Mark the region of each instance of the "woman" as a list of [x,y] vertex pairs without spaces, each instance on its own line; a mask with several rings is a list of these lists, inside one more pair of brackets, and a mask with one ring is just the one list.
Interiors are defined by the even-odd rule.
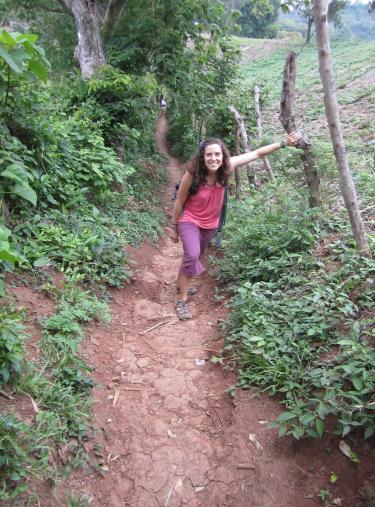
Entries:
[[235,168],[270,154],[279,149],[288,146],[295,146],[302,137],[300,133],[294,132],[287,136],[286,140],[268,145],[247,153],[231,157],[224,143],[219,139],[208,139],[201,143],[198,151],[188,164],[177,194],[172,215],[172,227],[171,238],[175,243],[181,237],[184,253],[182,263],[179,270],[177,288],[179,298],[176,304],[176,313],[180,320],[192,319],[187,303],[188,294],[192,294],[196,291],[191,287],[192,278],[201,274],[203,270],[200,258],[205,249],[215,234],[218,225],[224,198],[225,187],[229,177],[233,172]]

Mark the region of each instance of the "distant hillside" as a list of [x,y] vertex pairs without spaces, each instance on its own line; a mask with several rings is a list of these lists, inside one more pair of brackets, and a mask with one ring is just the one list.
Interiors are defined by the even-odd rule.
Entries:
[[[265,140],[272,140],[284,131],[278,119],[285,54],[292,49],[297,53],[296,95],[293,108],[298,127],[309,136],[314,145],[319,147],[319,161],[322,171],[332,153],[327,124],[325,116],[323,93],[319,73],[317,52],[314,38],[309,45],[305,45],[301,39],[294,37],[280,39],[252,39],[235,37],[235,41],[242,54],[242,84],[248,90],[249,100],[252,100],[254,85],[261,87],[262,105],[262,121]],[[354,44],[350,42],[337,40],[332,43],[332,53],[337,85],[337,96],[339,101],[341,120],[351,167],[354,172],[375,169],[375,63],[374,59],[375,49],[375,41],[358,41]]]
[[[332,26],[332,33],[334,38],[343,39],[349,39],[354,37],[365,40],[375,40],[375,12],[369,15],[366,4],[355,3],[347,7],[342,14],[342,25],[339,29]],[[278,22],[279,27],[282,31],[293,32],[300,32],[304,37],[306,30],[306,19],[295,12],[292,12],[288,14],[281,13]]]

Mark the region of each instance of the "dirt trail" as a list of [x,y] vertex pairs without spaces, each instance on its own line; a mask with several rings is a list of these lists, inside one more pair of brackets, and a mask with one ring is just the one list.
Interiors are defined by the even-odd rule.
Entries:
[[[175,291],[174,282],[181,255],[181,247],[171,242],[165,234],[158,245],[145,245],[132,251],[135,281],[131,286],[113,292],[113,321],[109,327],[88,326],[84,347],[86,359],[95,366],[95,381],[101,386],[95,389],[94,413],[96,426],[102,430],[98,432],[102,462],[109,469],[105,475],[77,472],[69,481],[70,489],[85,495],[92,507],[267,507],[271,506],[294,507],[321,505],[317,496],[320,489],[326,487],[332,469],[340,479],[349,466],[351,481],[360,481],[360,472],[336,453],[328,453],[325,445],[309,441],[297,443],[287,439],[279,440],[275,431],[267,428],[267,423],[281,412],[280,406],[267,398],[247,391],[232,399],[224,390],[235,381],[234,375],[207,361],[212,353],[222,345],[216,323],[224,314],[222,304],[214,299],[214,281],[205,273],[197,285],[199,293],[191,299],[192,321],[179,322],[174,315]],[[169,163],[170,182],[162,197],[164,207],[170,209],[173,184],[180,178],[175,159]],[[159,122],[157,140],[162,149],[166,123],[163,117]],[[358,504],[348,497],[341,505],[352,506]]]

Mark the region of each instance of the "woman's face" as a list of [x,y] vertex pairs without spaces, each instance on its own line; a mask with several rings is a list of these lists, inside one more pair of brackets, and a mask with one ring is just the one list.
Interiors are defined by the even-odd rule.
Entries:
[[223,155],[221,147],[219,144],[210,144],[205,147],[204,160],[207,170],[212,173],[216,173],[221,166],[223,161]]

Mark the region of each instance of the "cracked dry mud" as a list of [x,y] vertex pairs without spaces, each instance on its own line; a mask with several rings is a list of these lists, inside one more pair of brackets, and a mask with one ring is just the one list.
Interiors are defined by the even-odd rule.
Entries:
[[[103,464],[109,469],[105,475],[76,472],[63,487],[85,495],[91,507],[268,507],[272,506],[295,507],[322,505],[318,497],[320,489],[329,488],[333,498],[342,498],[342,506],[360,505],[355,491],[348,484],[361,484],[366,477],[360,467],[354,467],[337,450],[337,442],[332,435],[323,442],[306,441],[296,442],[288,438],[279,439],[276,432],[266,425],[282,411],[281,406],[267,397],[249,391],[241,392],[233,399],[224,391],[235,382],[234,374],[209,362],[210,356],[223,345],[217,327],[217,322],[225,313],[222,303],[214,299],[214,281],[206,272],[197,283],[198,293],[189,299],[193,317],[192,321],[180,322],[175,316],[175,279],[181,256],[181,246],[171,242],[166,233],[158,245],[145,245],[131,252],[135,280],[132,285],[112,292],[112,323],[107,327],[89,325],[83,347],[85,357],[95,368],[94,414]],[[175,161],[169,163],[170,181],[162,196],[163,206],[171,211],[171,198],[174,182],[180,179]],[[166,124],[164,117],[159,122],[157,142],[162,146]],[[329,485],[330,472],[335,471],[339,484]],[[366,447],[369,471],[374,448]]]

